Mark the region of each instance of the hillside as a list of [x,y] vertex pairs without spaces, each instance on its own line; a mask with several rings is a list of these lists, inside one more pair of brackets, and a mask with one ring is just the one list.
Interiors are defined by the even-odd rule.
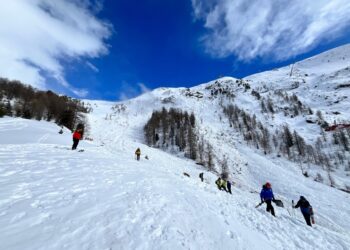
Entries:
[[[345,192],[350,183],[348,166],[350,157],[341,142],[334,144],[334,135],[341,135],[340,131],[325,132],[324,124],[345,123],[349,121],[349,88],[345,86],[350,78],[350,46],[347,45],[295,64],[291,75],[291,66],[254,75],[243,79],[225,77],[191,88],[160,88],[130,100],[116,103],[101,101],[84,100],[91,112],[86,114],[89,130],[86,135],[94,141],[82,141],[78,147],[85,152],[70,151],[71,133],[67,130],[58,135],[59,127],[53,123],[6,117],[0,119],[0,165],[1,186],[0,195],[0,249],[219,249],[350,249],[350,194]],[[180,151],[169,142],[150,146],[146,144],[144,128],[154,112],[174,108],[195,114],[197,138],[203,138],[212,149],[214,168],[210,172],[203,162],[186,159],[184,151]],[[276,219],[266,212],[264,205],[255,209],[260,200],[259,193],[262,184],[270,180],[276,197],[284,202],[286,208],[276,208]],[[311,202],[316,214],[316,225],[312,228],[307,227],[299,210],[291,210],[291,200],[297,200],[301,194]],[[224,171],[223,164],[228,166],[230,180],[234,182],[232,195],[218,190],[213,182]],[[289,148],[285,146],[284,134],[286,126],[297,134]],[[295,138],[301,138],[305,141],[306,153],[299,153]],[[134,160],[134,152],[139,146],[142,152],[141,162]],[[204,172],[205,181],[201,183],[198,177],[200,172]],[[223,112],[230,107],[238,113]],[[344,128],[344,137],[348,138],[348,130]],[[168,133],[159,128],[156,133]],[[309,157],[310,152],[314,152],[314,158]],[[319,175],[324,179],[315,181]],[[191,177],[183,176],[184,171]]]
[[[217,177],[204,170],[205,183],[201,183],[197,175],[203,171],[191,161],[172,156],[159,150],[147,147],[134,140],[135,136],[128,139],[122,130],[110,132],[115,134],[113,147],[83,142],[79,146],[84,152],[75,152],[70,150],[71,133],[65,130],[62,135],[58,134],[59,127],[51,123],[25,120],[17,118],[2,118],[0,122],[0,132],[1,138],[13,137],[1,142],[2,146],[0,152],[2,165],[1,169],[0,240],[1,249],[194,249],[213,249],[222,248],[245,249],[344,249],[350,248],[348,195],[326,186],[309,180],[300,181],[297,173],[274,162],[255,155],[247,148],[243,147],[241,154],[245,151],[250,155],[248,163],[255,167],[244,175],[245,182],[250,183],[249,187],[240,182],[233,186],[233,196],[216,189],[214,182]],[[259,200],[257,192],[261,181],[266,180],[268,175],[273,184],[276,195],[285,201],[287,209],[276,208],[277,218],[272,217],[264,211],[264,207],[254,208]],[[306,195],[315,207],[317,224],[313,229],[305,225],[299,211],[291,211],[288,200],[298,198],[299,193]],[[138,146],[142,146],[143,154],[149,156],[149,160],[142,159],[138,163],[133,157],[133,149]],[[183,172],[190,173],[190,178],[184,176]],[[28,133],[36,136],[27,137]],[[106,125],[102,128],[106,131]]]
[[[343,120],[350,121],[350,114],[347,112],[350,107],[350,103],[349,99],[350,93],[350,44],[327,51],[321,54],[285,67],[266,72],[261,73],[250,76],[244,79],[250,82],[253,88],[262,89],[263,91],[270,92],[277,90],[285,90],[289,93],[295,93],[302,102],[314,109],[323,111],[327,120],[331,123],[335,120],[339,122]],[[334,112],[339,112],[340,114],[334,115]]]
[[[350,115],[346,110],[350,108],[350,102],[346,96],[350,96],[350,88],[337,88],[350,78],[350,72],[341,76],[334,76],[337,72],[347,68],[349,59],[343,64],[336,63],[332,64],[333,71],[328,74],[316,74],[323,68],[328,68],[328,61],[324,62],[324,58],[328,58],[331,54],[336,60],[335,52],[331,51],[316,57],[293,65],[294,72],[300,73],[291,80],[289,76],[290,68],[285,68],[252,76],[242,80],[228,77],[223,78],[188,89],[184,88],[173,89],[165,88],[157,89],[134,99],[101,109],[98,105],[92,106],[104,121],[93,120],[93,122],[106,123],[110,125],[112,131],[123,129],[127,136],[131,136],[140,142],[145,142],[142,129],[155,110],[175,108],[194,114],[197,121],[198,138],[203,138],[212,145],[216,161],[216,171],[220,173],[223,160],[228,160],[232,173],[238,173],[246,168],[247,157],[242,157],[240,150],[242,144],[248,144],[256,153],[265,152],[267,156],[273,159],[281,157],[289,159],[292,164],[290,168],[299,169],[301,177],[305,176],[343,190],[350,190],[349,172],[350,168],[350,128],[338,129],[326,133],[326,128],[334,124],[350,124]],[[108,142],[121,141],[110,134],[105,132],[101,135],[95,131],[91,131],[97,139]],[[239,114],[236,118],[223,111],[233,105]],[[290,135],[291,145],[286,146],[286,129]],[[329,82],[320,80],[320,77],[327,79],[332,78],[334,83],[332,89]],[[341,54],[350,46],[346,46],[335,51]],[[316,81],[320,85],[315,88],[311,87]],[[299,75],[310,75],[308,80]],[[304,84],[296,84],[296,80]],[[308,73],[300,74],[303,70]],[[249,125],[245,120],[247,116]],[[262,129],[256,128],[258,124]],[[300,69],[303,65],[306,69]]]

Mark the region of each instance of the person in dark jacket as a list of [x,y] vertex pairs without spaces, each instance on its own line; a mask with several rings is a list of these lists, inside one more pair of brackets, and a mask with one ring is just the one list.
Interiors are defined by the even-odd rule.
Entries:
[[271,185],[268,181],[263,187],[260,193],[261,202],[263,203],[264,201],[267,205],[266,210],[267,212],[271,212],[272,215],[275,216],[274,208],[272,205],[272,201],[274,201],[275,200],[274,195],[272,190]]
[[204,180],[204,173],[202,171],[199,175],[199,177],[201,180],[202,183]]
[[300,207],[301,212],[303,215],[307,225],[310,226],[312,226],[311,221],[311,217],[313,214],[312,208],[310,204],[306,199],[304,196],[300,196],[300,198],[296,205],[295,204],[294,208],[298,208]]
[[79,142],[82,138],[82,129],[77,129],[73,134],[73,141],[72,150],[75,150],[77,147],[79,143]]

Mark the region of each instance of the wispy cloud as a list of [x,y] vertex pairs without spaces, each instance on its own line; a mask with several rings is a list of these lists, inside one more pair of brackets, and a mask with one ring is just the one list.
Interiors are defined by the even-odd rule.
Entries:
[[131,84],[125,81],[122,84],[122,90],[119,94],[119,95],[118,99],[124,101],[122,100],[127,100],[135,97],[141,94],[148,93],[146,92],[152,91],[143,83]]
[[79,90],[74,88],[71,84],[66,81],[63,61],[67,60],[78,59],[82,57],[96,58],[109,52],[105,41],[111,34],[111,25],[95,17],[95,12],[101,8],[101,1],[97,0],[93,1],[87,0],[80,1],[76,0],[61,0],[57,1],[45,0],[17,0],[15,1],[6,1],[6,4],[2,4],[0,10],[0,76],[12,79],[18,79],[35,87],[42,88],[47,88],[48,84],[46,80],[46,75],[54,79],[59,83],[70,91],[78,95],[87,95],[86,90]]
[[142,94],[145,93],[149,92],[151,90],[143,83],[138,83],[138,85],[140,89]]
[[93,64],[87,61],[86,64],[90,69],[97,73],[99,72],[99,69]]
[[208,34],[202,38],[208,52],[217,57],[225,57],[231,55],[237,56],[241,60],[247,61],[259,57],[272,57],[278,60],[287,59],[308,51],[316,46],[323,41],[330,41],[344,34],[350,26],[350,0],[292,0],[278,0],[274,1],[252,0],[192,0],[195,18],[204,21],[204,27],[208,29]]

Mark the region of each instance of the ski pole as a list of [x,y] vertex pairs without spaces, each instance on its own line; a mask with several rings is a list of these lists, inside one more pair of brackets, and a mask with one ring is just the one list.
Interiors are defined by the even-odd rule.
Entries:
[[257,208],[263,204],[264,202],[263,201],[261,202],[257,205],[254,207]]
[[282,207],[283,209],[284,207],[287,211],[289,215],[290,217],[291,215],[291,213],[287,207],[283,206]]
[[289,216],[293,217],[292,216],[288,208],[286,208],[287,211],[289,215]]

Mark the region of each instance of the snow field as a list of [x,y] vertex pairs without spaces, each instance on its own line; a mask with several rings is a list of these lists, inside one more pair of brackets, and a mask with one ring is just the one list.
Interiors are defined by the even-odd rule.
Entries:
[[[140,143],[132,141],[125,142],[127,150],[122,149],[111,151],[105,147],[83,143],[77,148],[85,148],[83,153],[69,150],[70,145],[40,143],[36,142],[23,144],[2,144],[0,151],[1,166],[0,171],[2,189],[0,193],[0,249],[216,249],[221,248],[244,249],[347,249],[350,244],[348,234],[324,227],[308,228],[300,218],[292,218],[285,209],[276,208],[277,219],[264,211],[264,206],[254,209],[259,200],[258,194],[244,188],[233,187],[233,196],[216,189],[214,182],[217,177],[204,171],[205,182],[201,183],[197,175],[203,171],[191,161],[175,157],[161,151],[143,146],[143,156],[138,163],[133,157],[133,150],[129,150]],[[37,122],[44,134],[52,128],[51,132],[56,133],[55,125],[49,123]],[[1,126],[6,129],[0,131],[1,139],[10,130],[12,125],[4,125],[0,119]],[[29,125],[17,131],[17,135],[31,133]],[[184,176],[183,172],[189,173],[191,178]],[[54,135],[70,137],[70,134],[58,135]],[[147,154],[150,160],[142,158]]]

